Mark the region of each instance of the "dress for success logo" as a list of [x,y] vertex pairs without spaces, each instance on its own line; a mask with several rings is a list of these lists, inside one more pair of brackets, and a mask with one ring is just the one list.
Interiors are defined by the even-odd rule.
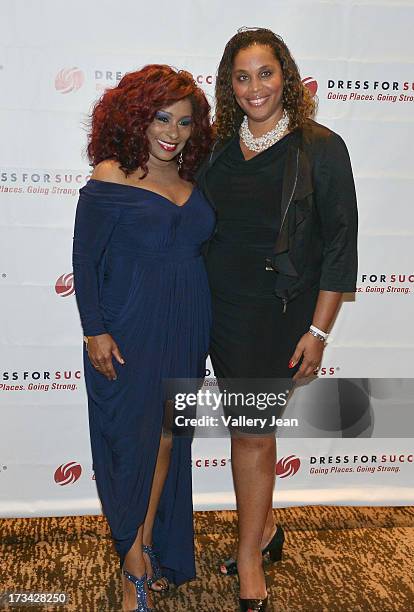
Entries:
[[78,390],[78,384],[82,377],[82,370],[68,370],[46,371],[6,371],[0,372],[0,392],[45,392],[56,391],[73,392]]
[[383,454],[361,455],[339,455],[335,456],[331,455],[311,456],[309,460],[310,463],[309,474],[314,475],[351,474],[370,473],[368,474],[383,473],[398,474],[405,463],[410,469],[414,461],[414,453],[381,453]]
[[85,80],[84,74],[82,70],[76,67],[71,68],[64,68],[58,72],[55,78],[55,87],[57,91],[63,94],[67,94],[80,89],[82,86]]
[[[94,69],[94,76],[96,91],[102,92],[109,88],[112,88],[116,86],[126,72],[123,70],[119,70],[104,68]],[[215,75],[208,72],[200,72],[196,69],[191,71],[195,81],[201,86],[213,86],[215,81]]]
[[54,481],[61,486],[75,483],[80,477],[82,473],[82,469],[81,465],[77,462],[72,461],[68,463],[60,465],[56,470],[54,476]]
[[318,82],[312,77],[307,77],[303,79],[302,80],[303,85],[305,85],[310,92],[313,98],[316,94],[318,89]]
[[208,457],[210,458],[197,458],[192,460],[192,466],[195,468],[203,468],[207,469],[212,468],[225,468],[231,462],[230,458]]
[[57,294],[61,297],[67,297],[75,293],[74,280],[74,273],[68,273],[60,276],[57,280],[55,286],[55,290]]
[[40,195],[45,196],[66,196],[77,197],[79,194],[79,188],[89,180],[91,172],[79,170],[48,170],[37,168],[14,168],[5,170],[0,169],[0,193],[15,194],[25,194],[36,197]]
[[349,79],[327,79],[327,91],[326,98],[329,100],[358,102],[389,102],[393,103],[400,102],[414,102],[414,82],[406,81],[401,81]]
[[414,284],[414,274],[410,273],[394,273],[390,274],[376,273],[364,273],[360,275],[359,284],[357,288],[357,293],[395,294],[409,294],[413,292]]
[[299,457],[292,455],[288,455],[290,456],[283,457],[277,462],[276,467],[276,475],[281,478],[284,478],[294,476],[298,471],[300,467],[301,463]]

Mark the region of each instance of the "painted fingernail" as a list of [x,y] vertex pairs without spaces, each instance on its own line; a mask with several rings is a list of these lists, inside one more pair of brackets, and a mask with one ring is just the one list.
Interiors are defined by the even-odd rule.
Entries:
[[288,366],[291,370],[293,368],[295,364],[294,363],[292,360],[290,361],[289,362]]

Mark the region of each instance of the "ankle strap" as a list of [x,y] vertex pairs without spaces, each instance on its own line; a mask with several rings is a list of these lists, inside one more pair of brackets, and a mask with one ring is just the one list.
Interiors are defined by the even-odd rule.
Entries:
[[142,545],[142,549],[145,553],[149,554],[153,552],[153,546],[151,545]]
[[140,588],[144,586],[146,582],[147,578],[146,572],[143,576],[139,577],[139,578],[127,571],[128,570],[122,569],[123,573],[128,579],[129,580],[135,584],[137,588]]

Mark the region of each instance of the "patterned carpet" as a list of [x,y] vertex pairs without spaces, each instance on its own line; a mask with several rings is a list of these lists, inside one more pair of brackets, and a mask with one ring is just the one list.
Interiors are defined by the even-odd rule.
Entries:
[[[266,568],[271,612],[414,612],[414,507],[384,508],[310,506],[275,510],[276,520],[285,527],[286,540],[283,561]],[[67,592],[70,598],[68,606],[14,607],[9,609],[26,611],[95,612],[117,612],[121,610],[120,574],[105,520],[101,517],[86,516],[57,518],[11,519],[1,521],[1,538],[0,591]],[[231,550],[236,530],[236,521],[234,512],[204,512],[195,514],[198,579],[157,598],[157,612],[233,612],[237,610],[237,580],[233,577],[220,577],[216,570],[217,565]]]

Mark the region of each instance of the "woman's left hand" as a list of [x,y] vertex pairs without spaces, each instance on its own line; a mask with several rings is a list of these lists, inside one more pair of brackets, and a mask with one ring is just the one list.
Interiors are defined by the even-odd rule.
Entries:
[[307,332],[300,339],[293,354],[289,363],[289,367],[292,368],[302,359],[301,366],[293,378],[295,380],[312,376],[316,374],[322,360],[325,343]]

